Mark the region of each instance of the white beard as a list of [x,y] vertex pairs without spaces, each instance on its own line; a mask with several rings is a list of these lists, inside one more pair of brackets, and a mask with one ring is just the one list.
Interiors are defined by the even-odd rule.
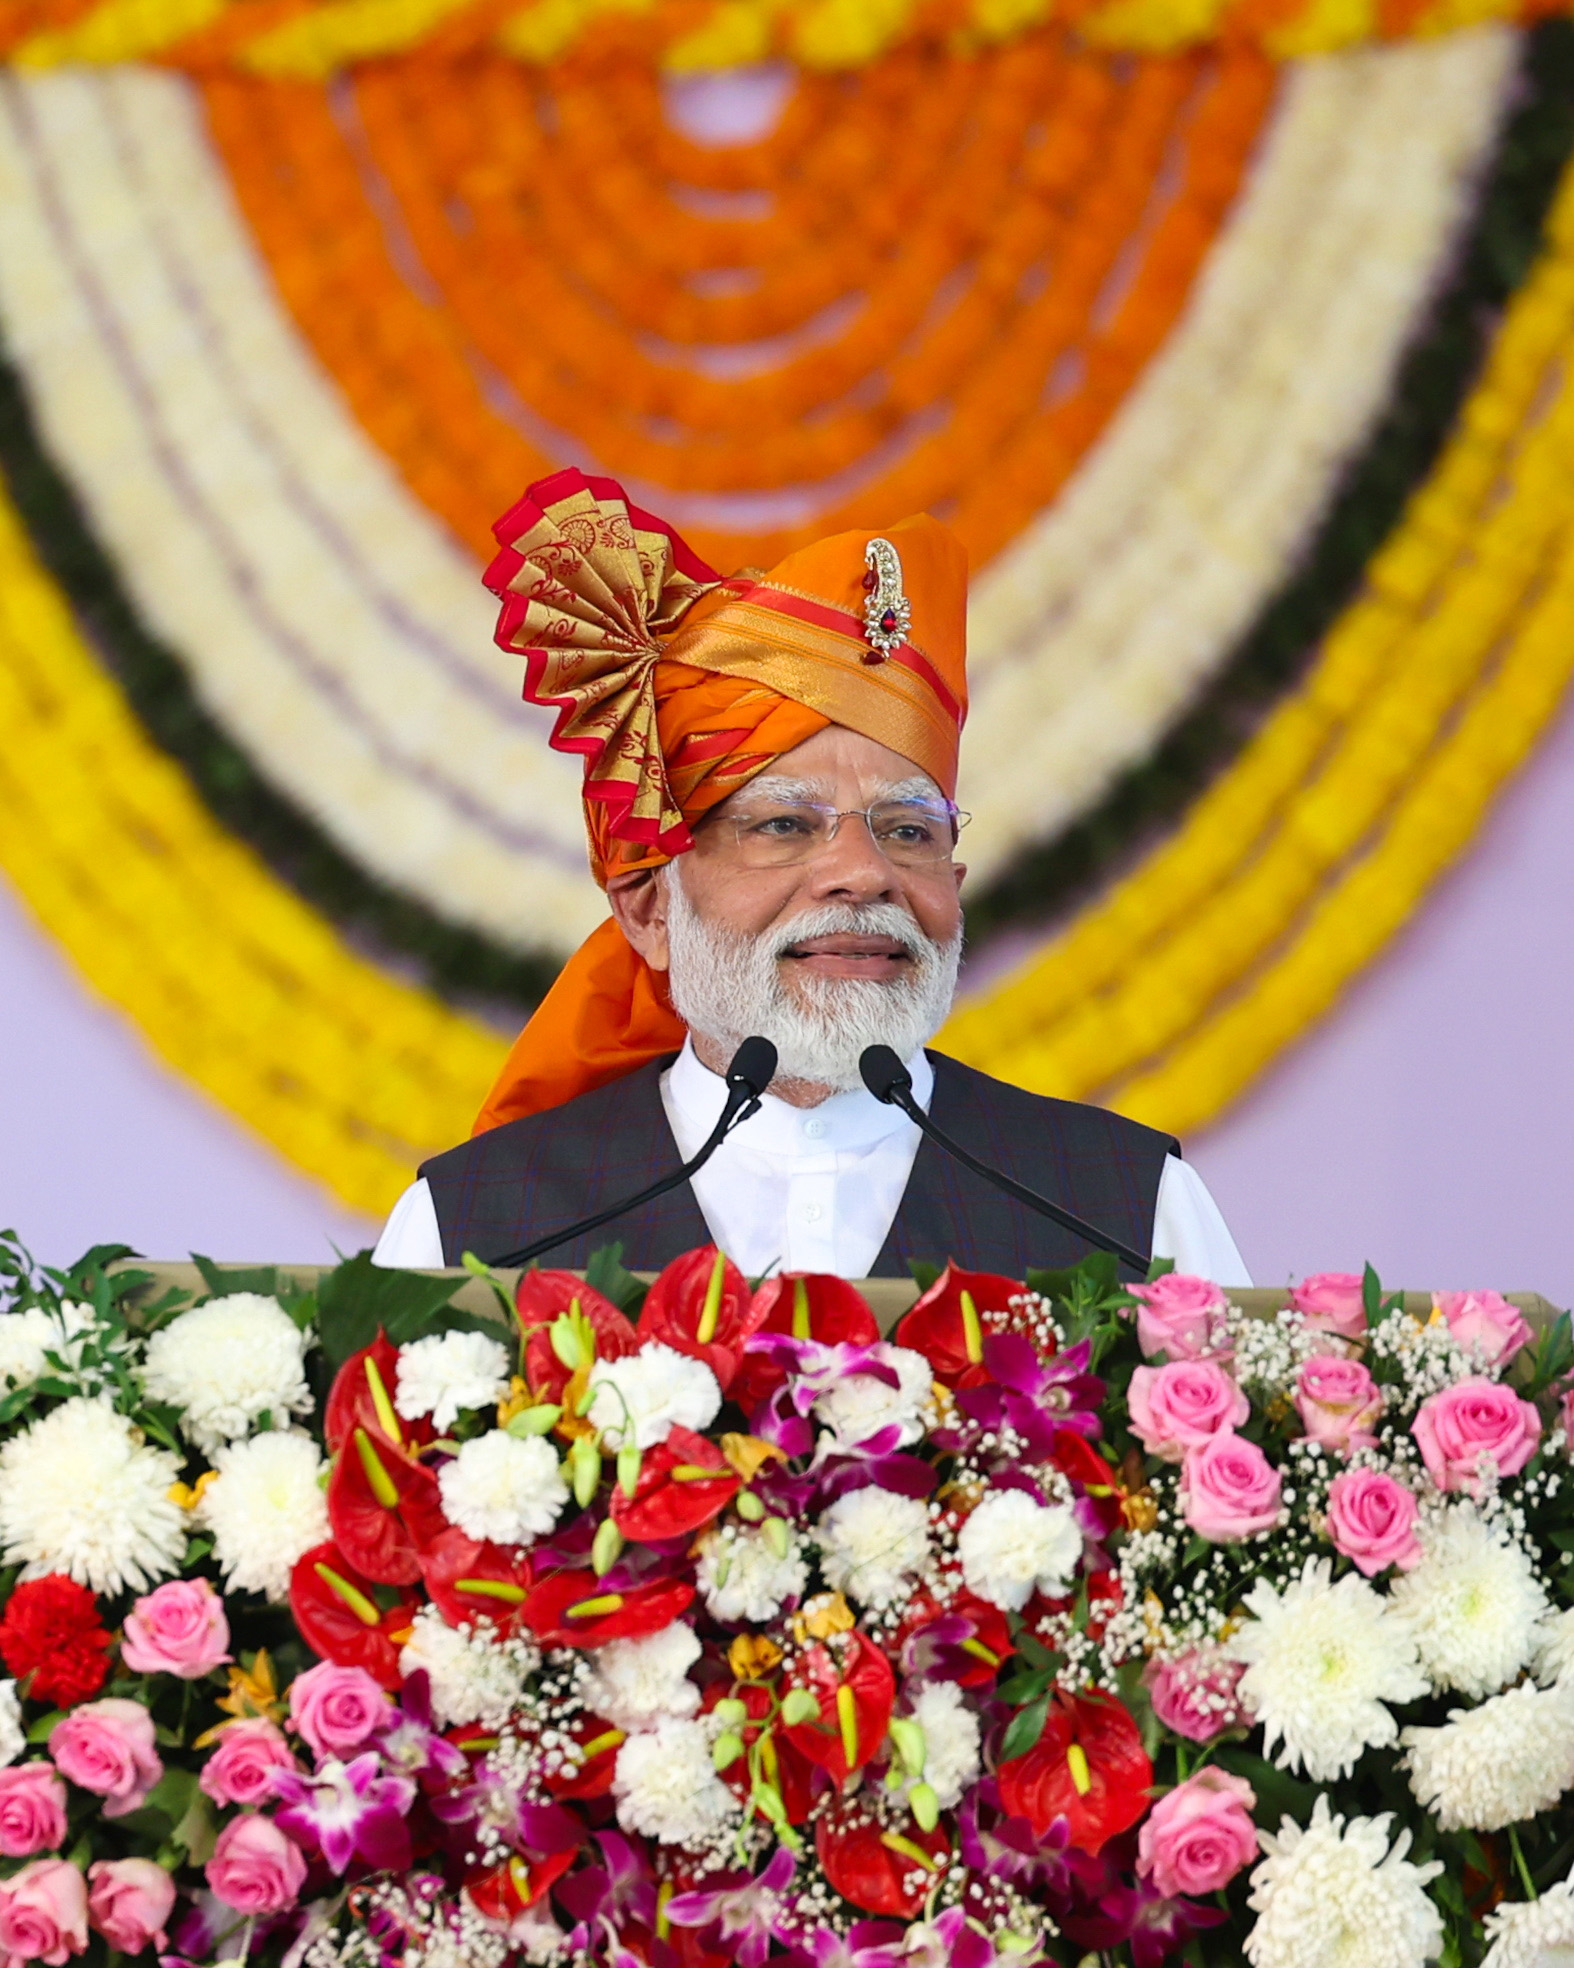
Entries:
[[[952,1006],[962,948],[962,932],[943,945],[926,936],[910,913],[895,904],[832,905],[808,911],[757,936],[738,935],[702,919],[687,899],[678,862],[668,872],[669,987],[674,1008],[692,1031],[731,1051],[753,1034],[768,1038],[778,1049],[778,1077],[846,1091],[862,1085],[858,1062],[867,1046],[887,1044],[906,1062],[941,1028]],[[803,940],[832,935],[880,935],[898,940],[912,954],[912,969],[892,981],[804,975],[790,991],[778,967],[786,951]]]

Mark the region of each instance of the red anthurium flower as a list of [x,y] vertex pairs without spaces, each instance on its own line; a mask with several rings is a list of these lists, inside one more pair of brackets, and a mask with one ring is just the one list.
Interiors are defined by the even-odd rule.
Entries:
[[[1093,1641],[1101,1639],[1108,1623],[1124,1602],[1119,1572],[1112,1568],[1101,1572],[1095,1572],[1085,1575],[1089,1605],[1088,1632]],[[1074,1597],[1069,1595],[1052,1598],[1036,1593],[1029,1601],[1022,1614],[1023,1625],[1030,1631],[1036,1631],[1042,1621],[1067,1612],[1075,1603]]]
[[357,1569],[378,1582],[405,1586],[421,1578],[421,1551],[448,1528],[435,1474],[381,1436],[356,1424],[336,1455],[328,1489],[328,1512],[335,1540]]
[[338,1545],[327,1541],[306,1551],[291,1571],[290,1612],[301,1635],[315,1654],[338,1665],[361,1667],[385,1688],[396,1691],[403,1680],[398,1659],[420,1601],[414,1593],[400,1592],[398,1605],[386,1611],[376,1602],[377,1584],[358,1571]]
[[836,1653],[828,1643],[812,1643],[797,1657],[788,1685],[805,1688],[820,1700],[820,1716],[786,1730],[787,1739],[843,1786],[850,1775],[873,1757],[885,1740],[895,1697],[895,1681],[891,1664],[879,1647],[860,1632],[852,1631],[835,1637]]
[[1027,1818],[1041,1837],[1058,1816],[1067,1818],[1071,1846],[1095,1854],[1106,1840],[1136,1823],[1148,1809],[1153,1772],[1134,1719],[1115,1697],[1100,1694],[1060,1695],[1050,1710],[1043,1735],[1034,1748],[998,1768],[1001,1801],[1007,1813]]
[[1023,1295],[1022,1282],[993,1274],[963,1271],[951,1263],[899,1323],[894,1334],[895,1343],[923,1354],[937,1378],[952,1388],[976,1384],[988,1378],[982,1364],[982,1341],[988,1329],[981,1325],[979,1315],[991,1311],[1006,1312],[1011,1298]]
[[693,1585],[685,1580],[670,1578],[616,1591],[589,1569],[551,1573],[533,1588],[525,1606],[525,1619],[544,1647],[591,1647],[614,1639],[644,1637],[661,1630],[684,1613],[695,1597]]
[[581,1714],[567,1730],[587,1754],[572,1774],[565,1772],[546,1772],[543,1781],[548,1792],[559,1801],[585,1801],[605,1795],[610,1791],[615,1771],[617,1752],[627,1738],[625,1733],[599,1717]]
[[558,1403],[572,1371],[558,1357],[552,1346],[549,1327],[577,1303],[596,1336],[596,1358],[603,1360],[619,1359],[638,1350],[639,1342],[632,1324],[616,1306],[570,1271],[527,1271],[521,1277],[515,1295],[516,1312],[526,1337],[525,1369],[534,1398],[539,1403]]
[[493,1622],[499,1637],[510,1638],[524,1626],[524,1604],[533,1581],[532,1561],[524,1549],[476,1541],[458,1528],[450,1525],[420,1553],[421,1573],[427,1591],[451,1626],[484,1617]]
[[335,1377],[324,1413],[324,1434],[330,1453],[336,1452],[357,1426],[364,1428],[374,1441],[389,1441],[396,1447],[423,1446],[435,1437],[429,1418],[409,1420],[396,1413],[398,1350],[380,1329],[374,1344],[351,1355]]
[[537,1902],[574,1863],[578,1852],[571,1848],[532,1862],[518,1856],[467,1881],[465,1889],[478,1910],[488,1919],[507,1927],[521,1914]]
[[[614,1487],[609,1513],[627,1540],[653,1542],[689,1535],[713,1519],[736,1496],[741,1483],[718,1447],[702,1436],[675,1423],[666,1441],[644,1455],[633,1498],[627,1497],[620,1485]],[[715,1472],[707,1478],[698,1475],[701,1470]]]
[[[801,1824],[807,1819],[815,1796],[813,1764],[780,1729],[771,1731],[770,1745],[762,1759],[765,1774],[778,1787],[789,1824]],[[701,1710],[708,1714],[723,1697],[740,1700],[747,1709],[751,1720],[736,1731],[748,1746],[753,1746],[760,1735],[759,1723],[772,1711],[772,1696],[764,1684],[755,1681],[734,1687],[719,1681],[706,1690]],[[718,1774],[740,1799],[746,1799],[752,1789],[749,1757],[741,1757]]]
[[927,1588],[921,1588],[906,1604],[901,1622],[889,1644],[890,1655],[901,1663],[903,1674],[936,1672],[964,1687],[981,1687],[993,1683],[1000,1665],[1015,1651],[1007,1615],[963,1586],[942,1605]]
[[[846,1280],[830,1274],[782,1274],[768,1280],[754,1295],[752,1314],[761,1314],[756,1331],[835,1345],[841,1343],[872,1344],[881,1337],[877,1321],[863,1296]],[[749,1413],[769,1399],[785,1381],[785,1370],[775,1362],[752,1354],[747,1356],[730,1395]]]
[[1122,1515],[1118,1473],[1093,1444],[1071,1428],[1055,1431],[1052,1461],[1091,1503],[1107,1536],[1121,1523]]
[[757,1329],[765,1313],[757,1309],[743,1274],[712,1245],[676,1258],[658,1276],[644,1302],[637,1329],[642,1343],[657,1341],[708,1364],[724,1392],[728,1390],[743,1363],[745,1343]]
[[949,1835],[939,1826],[927,1834],[912,1820],[895,1833],[870,1820],[866,1810],[856,1801],[842,1801],[820,1817],[816,1830],[816,1848],[822,1869],[835,1891],[854,1905],[875,1915],[907,1920],[916,1916],[936,1881],[935,1861],[950,1851]]

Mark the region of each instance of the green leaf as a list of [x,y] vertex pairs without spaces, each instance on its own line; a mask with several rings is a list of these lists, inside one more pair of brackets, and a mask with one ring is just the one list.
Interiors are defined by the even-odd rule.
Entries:
[[941,1274],[941,1267],[925,1260],[917,1259],[909,1259],[908,1268],[919,1288],[920,1294],[930,1290]]
[[999,1697],[1013,1707],[1019,1707],[1034,1700],[1046,1691],[1053,1683],[1053,1670],[1043,1669],[1015,1674],[997,1690]]
[[317,1299],[323,1351],[335,1367],[374,1342],[380,1327],[396,1346],[429,1332],[459,1325],[461,1329],[497,1332],[496,1322],[461,1323],[472,1315],[456,1314],[439,1326],[437,1315],[445,1309],[462,1281],[454,1278],[440,1278],[373,1265],[369,1248],[342,1262],[319,1280]]
[[1005,1731],[999,1753],[999,1762],[1009,1761],[1026,1753],[1036,1746],[1043,1734],[1047,1719],[1049,1696],[1045,1694],[1018,1711]]
[[1363,1308],[1368,1329],[1375,1326],[1380,1322],[1382,1314],[1382,1293],[1379,1277],[1369,1260],[1364,1266],[1362,1290]]
[[174,1823],[170,1836],[173,1842],[183,1847],[192,1865],[203,1866],[211,1857],[216,1844],[217,1830],[212,1804],[195,1784],[185,1813]]
[[611,1302],[630,1319],[637,1319],[649,1288],[646,1283],[624,1268],[621,1262],[623,1246],[620,1241],[599,1248],[590,1255],[585,1270],[585,1283]]
[[1527,1397],[1532,1399],[1565,1375],[1574,1363],[1574,1324],[1569,1313],[1564,1311],[1543,1331],[1532,1360],[1530,1378],[1522,1390]]
[[56,1710],[48,1713],[34,1721],[27,1730],[27,1740],[30,1744],[47,1743],[56,1727],[65,1719],[65,1711]]
[[277,1266],[247,1267],[221,1267],[203,1255],[193,1252],[192,1259],[211,1295],[217,1297],[240,1293],[253,1293],[264,1296],[275,1296],[278,1289]]
[[1229,1773],[1245,1778],[1252,1786],[1256,1796],[1255,1819],[1262,1828],[1277,1831],[1281,1818],[1287,1816],[1302,1826],[1309,1823],[1318,1792],[1314,1785],[1296,1780],[1258,1756],[1227,1742],[1214,1751],[1214,1762]]
[[1174,1273],[1176,1267],[1173,1259],[1154,1257],[1149,1264],[1146,1282],[1152,1284],[1160,1278]]

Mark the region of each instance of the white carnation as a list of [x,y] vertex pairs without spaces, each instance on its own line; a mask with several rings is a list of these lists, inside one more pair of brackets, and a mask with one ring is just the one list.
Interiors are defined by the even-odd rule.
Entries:
[[620,1447],[631,1424],[636,1445],[643,1451],[662,1444],[674,1424],[699,1433],[715,1419],[721,1405],[721,1389],[708,1366],[660,1342],[651,1342],[632,1355],[614,1361],[597,1361],[590,1373],[591,1403],[587,1415],[592,1425],[604,1432],[608,1447]]
[[807,1581],[807,1569],[798,1538],[789,1535],[786,1556],[779,1556],[759,1529],[728,1524],[707,1531],[701,1539],[696,1574],[698,1587],[712,1617],[724,1623],[763,1623],[774,1618],[786,1600],[801,1596]]
[[484,1543],[526,1545],[550,1532],[569,1496],[557,1452],[544,1437],[517,1438],[500,1429],[467,1440],[439,1472],[439,1487],[444,1514],[468,1536]]
[[214,1461],[218,1479],[204,1490],[197,1511],[198,1520],[214,1534],[216,1558],[231,1589],[262,1592],[276,1604],[287,1599],[292,1568],[305,1551],[330,1537],[327,1504],[320,1480],[325,1465],[315,1442],[302,1432],[270,1431],[217,1450]]
[[1501,1903],[1485,1920],[1485,1935],[1491,1944],[1480,1968],[1570,1968],[1574,1961],[1574,1880],[1565,1880],[1551,1887],[1534,1901]]
[[923,1568],[929,1556],[928,1511],[924,1501],[871,1486],[856,1490],[838,1499],[820,1518],[816,1530],[827,1581],[863,1605],[878,1608],[892,1604],[907,1592],[915,1575]]
[[954,1809],[964,1792],[976,1779],[981,1769],[981,1732],[978,1717],[966,1700],[962,1690],[952,1682],[934,1681],[924,1684],[912,1702],[911,1718],[924,1731],[925,1751],[922,1778],[935,1791],[941,1809]]
[[399,1414],[409,1420],[429,1415],[439,1434],[446,1434],[461,1412],[490,1408],[503,1398],[508,1389],[509,1357],[503,1345],[484,1334],[447,1330],[400,1346],[397,1360],[395,1405]]
[[527,1677],[540,1665],[540,1652],[526,1635],[500,1640],[489,1622],[483,1620],[457,1628],[447,1624],[436,1606],[427,1605],[415,1613],[410,1638],[400,1652],[400,1671],[406,1677],[420,1669],[428,1673],[433,1714],[439,1728],[479,1724],[490,1733],[498,1731],[521,1702]]
[[882,1344],[869,1348],[872,1355],[897,1374],[899,1384],[893,1387],[868,1374],[853,1373],[838,1381],[815,1401],[814,1412],[844,1446],[854,1446],[892,1425],[901,1429],[900,1444],[905,1447],[919,1440],[923,1433],[922,1411],[932,1395],[933,1377],[929,1362],[918,1352],[891,1344]]
[[167,1494],[180,1473],[176,1456],[148,1445],[139,1431],[104,1400],[76,1396],[0,1447],[0,1535],[5,1563],[24,1565],[23,1580],[61,1571],[97,1593],[114,1595],[130,1587],[142,1590],[179,1571],[188,1539],[185,1515]]
[[1348,1773],[1366,1747],[1394,1743],[1398,1728],[1386,1704],[1409,1702],[1427,1693],[1409,1624],[1386,1609],[1383,1599],[1354,1572],[1330,1585],[1331,1563],[1308,1559],[1302,1574],[1280,1593],[1260,1578],[1245,1596],[1244,1606],[1255,1616],[1230,1639],[1227,1650],[1246,1665],[1239,1692],[1263,1725],[1266,1749],[1283,1742],[1277,1762],[1322,1782]]
[[1407,1860],[1411,1834],[1404,1830],[1389,1850],[1390,1813],[1374,1819],[1331,1817],[1326,1793],[1320,1793],[1305,1831],[1285,1817],[1278,1835],[1259,1834],[1266,1856],[1252,1873],[1249,1905],[1260,1915],[1244,1946],[1253,1968],[1419,1968],[1442,1952],[1442,1921],[1424,1888],[1444,1868],[1439,1860],[1418,1866]]
[[1019,1611],[1037,1589],[1055,1597],[1070,1585],[1084,1542],[1071,1508],[1063,1503],[1043,1505],[1023,1490],[998,1490],[986,1495],[963,1523],[958,1541],[965,1583],[971,1591],[1004,1611]]
[[6,1766],[16,1761],[25,1751],[27,1742],[16,1683],[13,1679],[0,1680],[0,1766]]
[[1525,1550],[1482,1519],[1473,1504],[1455,1507],[1422,1528],[1423,1557],[1411,1571],[1395,1578],[1390,1588],[1391,1605],[1405,1617],[1415,1635],[1422,1668],[1437,1692],[1452,1690],[1478,1698],[1503,1688],[1523,1670],[1538,1645],[1548,1601]]
[[1415,1796],[1435,1813],[1442,1829],[1499,1830],[1550,1809],[1574,1783],[1574,1688],[1564,1683],[1545,1693],[1526,1683],[1467,1710],[1452,1710],[1444,1726],[1407,1728],[1401,1738]]
[[1534,1668],[1537,1678],[1544,1685],[1550,1685],[1568,1675],[1574,1667],[1574,1609],[1568,1609],[1546,1618],[1540,1630]]
[[187,1439],[209,1454],[223,1442],[247,1435],[262,1415],[269,1414],[276,1426],[283,1426],[291,1415],[309,1413],[313,1400],[303,1374],[308,1339],[275,1299],[252,1293],[238,1293],[214,1299],[179,1315],[149,1340],[140,1377],[147,1396],[182,1410],[181,1428]]
[[47,1351],[59,1349],[61,1334],[55,1320],[41,1307],[33,1306],[22,1312],[0,1316],[0,1382],[13,1389],[29,1386],[48,1371]]
[[700,1844],[714,1836],[739,1810],[737,1801],[712,1768],[709,1732],[697,1721],[673,1717],[662,1720],[655,1729],[630,1736],[618,1751],[613,1782],[617,1820],[626,1829],[672,1844]]
[[687,1678],[689,1668],[700,1658],[702,1646],[692,1627],[680,1619],[644,1638],[614,1640],[595,1650],[591,1674],[581,1690],[586,1707],[618,1728],[630,1733],[651,1728],[667,1716],[691,1717],[700,1705],[700,1689]]

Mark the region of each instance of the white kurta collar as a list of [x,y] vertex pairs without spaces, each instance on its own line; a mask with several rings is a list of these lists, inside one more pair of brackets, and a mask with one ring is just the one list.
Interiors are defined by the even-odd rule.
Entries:
[[[767,1092],[757,1113],[737,1129],[728,1141],[767,1156],[789,1159],[865,1151],[892,1137],[907,1135],[913,1125],[898,1108],[879,1102],[863,1088],[833,1095],[814,1108],[797,1108]],[[702,1064],[689,1040],[663,1080],[663,1095],[670,1123],[684,1159],[696,1152],[718,1119],[726,1097],[725,1079]],[[914,1097],[927,1112],[932,1097],[934,1073],[927,1055],[921,1049],[907,1064],[913,1080]]]

